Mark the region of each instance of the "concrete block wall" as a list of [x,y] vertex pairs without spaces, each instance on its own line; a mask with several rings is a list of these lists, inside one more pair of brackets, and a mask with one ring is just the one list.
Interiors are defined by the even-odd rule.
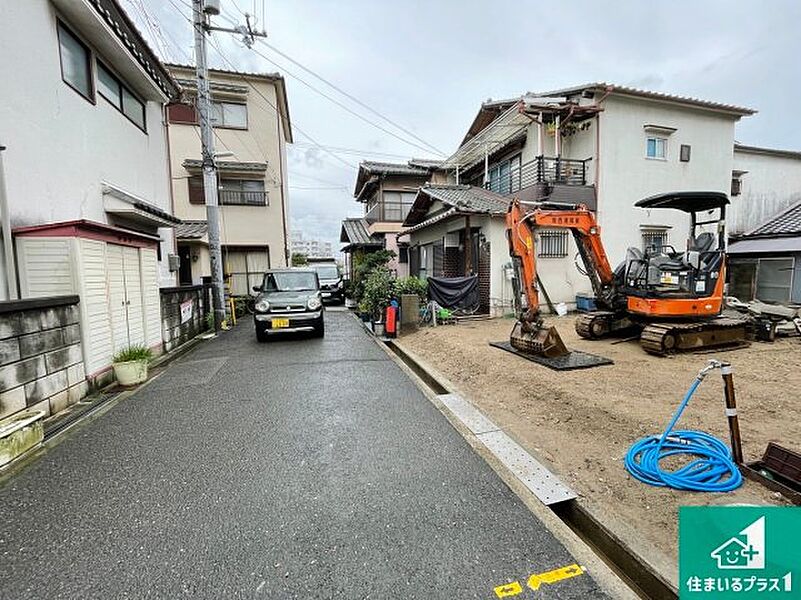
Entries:
[[[185,286],[161,289],[162,336],[164,344],[164,350],[168,352],[185,343],[206,330],[206,317],[208,313],[210,302],[209,289],[201,285],[196,286]],[[182,323],[181,305],[187,302],[192,302],[192,311],[190,319]]]
[[56,297],[0,302],[0,419],[25,409],[42,410],[49,416],[66,408],[84,397],[88,391],[82,354],[78,304],[79,296],[62,296]]

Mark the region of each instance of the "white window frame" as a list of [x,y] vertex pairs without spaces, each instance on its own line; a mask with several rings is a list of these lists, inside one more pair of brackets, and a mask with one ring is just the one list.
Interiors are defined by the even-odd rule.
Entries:
[[[668,161],[668,138],[664,136],[652,134],[648,134],[646,137],[646,151],[645,158],[649,160]],[[663,149],[663,155],[659,157],[658,153],[653,156],[649,156],[649,147],[652,140],[654,141],[655,152],[659,150],[660,141]]]
[[[212,102],[212,112],[211,116],[212,126],[216,128],[222,128],[244,130],[248,130],[249,117],[247,103],[245,102],[219,101],[216,100]],[[226,106],[239,106],[244,108],[244,125],[235,124],[229,124],[226,120]],[[219,111],[220,118],[215,118],[215,111]]]

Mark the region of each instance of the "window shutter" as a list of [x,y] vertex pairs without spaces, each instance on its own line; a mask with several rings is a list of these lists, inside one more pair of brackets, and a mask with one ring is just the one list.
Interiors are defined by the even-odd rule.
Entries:
[[196,108],[190,104],[171,104],[167,106],[168,121],[171,123],[198,124],[198,117]]
[[188,195],[190,204],[205,204],[204,188],[202,178],[197,176],[192,176],[188,178]]

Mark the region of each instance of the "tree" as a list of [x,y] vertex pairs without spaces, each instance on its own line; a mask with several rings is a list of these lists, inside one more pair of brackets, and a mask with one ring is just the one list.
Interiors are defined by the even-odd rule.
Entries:
[[308,265],[308,260],[306,254],[296,252],[291,254],[291,266],[298,267]]

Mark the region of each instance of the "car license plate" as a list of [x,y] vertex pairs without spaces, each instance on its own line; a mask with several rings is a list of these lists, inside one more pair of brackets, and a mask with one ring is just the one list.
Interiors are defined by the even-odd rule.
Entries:
[[289,328],[289,319],[285,318],[274,318],[271,322],[271,326],[275,329],[280,328]]
[[322,297],[330,297],[331,295],[331,293],[329,292],[322,292]]

